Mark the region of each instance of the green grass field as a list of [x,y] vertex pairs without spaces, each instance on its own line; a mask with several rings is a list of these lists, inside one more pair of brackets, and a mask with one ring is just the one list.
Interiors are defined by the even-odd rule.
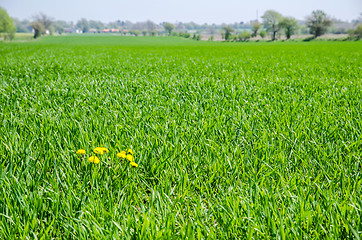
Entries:
[[[47,37],[33,42],[0,44],[0,239],[261,239],[358,239],[362,232],[362,42],[314,42],[242,43],[200,42],[178,38],[170,38],[99,36],[67,36],[63,37]],[[95,164],[88,161],[95,147],[106,147],[110,152],[98,156],[101,163]],[[118,152],[132,148],[137,168],[131,166],[129,160],[117,157]],[[78,149],[86,149],[86,155],[75,154]]]

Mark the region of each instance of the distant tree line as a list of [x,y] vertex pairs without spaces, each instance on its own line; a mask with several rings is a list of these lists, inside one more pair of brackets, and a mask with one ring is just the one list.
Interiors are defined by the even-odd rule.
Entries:
[[[287,39],[290,39],[297,31],[303,29],[302,33],[311,33],[314,39],[328,32],[334,21],[321,10],[315,10],[303,21],[299,21],[292,17],[284,16],[278,12],[273,10],[267,10],[261,18],[263,23],[254,20],[251,24],[251,30],[236,31],[231,24],[222,28],[222,38],[228,41],[245,41],[251,38],[259,36],[264,39],[268,33],[273,41],[279,38],[283,33]],[[356,30],[347,30],[342,33],[348,33],[358,38],[359,34],[359,29],[361,29],[361,16],[359,19],[354,21],[352,24],[356,26]]]
[[33,33],[34,39],[44,34],[85,33],[100,33],[105,32],[118,33],[123,35],[144,36],[152,36],[161,35],[176,36],[201,40],[201,33],[210,36],[208,40],[213,40],[215,35],[221,35],[222,39],[229,41],[246,41],[252,38],[265,38],[269,35],[272,40],[276,40],[284,34],[286,39],[290,39],[295,34],[311,34],[316,38],[328,32],[335,33],[348,33],[351,39],[361,39],[360,33],[362,29],[362,15],[357,19],[350,22],[344,22],[340,20],[330,18],[327,14],[320,10],[313,11],[304,21],[298,20],[292,17],[284,16],[276,11],[272,10],[267,10],[261,17],[262,21],[254,20],[247,22],[238,22],[231,24],[199,24],[192,22],[181,23],[183,22],[171,23],[168,22],[156,23],[150,20],[139,22],[123,21],[119,20],[107,23],[82,18],[75,22],[68,22],[61,20],[55,20],[51,17],[43,13],[33,16],[31,20],[22,20],[10,18],[5,10],[0,7],[0,35],[5,39],[11,39],[15,36],[15,32]]
[[[49,29],[45,28],[50,34],[53,33],[62,34],[68,32],[74,32],[77,30],[82,33],[100,33],[105,29],[113,29],[124,30],[124,34],[152,35],[164,34],[171,35],[172,32],[190,33],[191,34],[196,33],[196,35],[203,33],[210,35],[214,35],[220,33],[223,27],[228,26],[226,23],[218,24],[199,24],[192,22],[188,22],[184,23],[180,22],[175,23],[163,22],[158,24],[149,20],[142,22],[135,22],[118,20],[113,22],[105,23],[100,21],[88,20],[83,18],[75,22],[68,22],[61,20],[55,20],[50,17],[47,17],[53,22]],[[32,32],[31,24],[35,22],[39,22],[45,14],[41,13],[32,17],[32,20],[20,20],[15,18],[14,22],[17,27],[17,32]],[[230,25],[236,29],[251,29],[251,23],[238,22]]]

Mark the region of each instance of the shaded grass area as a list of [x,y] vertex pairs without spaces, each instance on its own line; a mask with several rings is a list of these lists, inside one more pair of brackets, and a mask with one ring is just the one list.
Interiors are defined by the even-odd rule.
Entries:
[[[78,238],[216,238],[358,238],[361,234],[361,167],[362,147],[361,42],[265,43],[209,43],[177,38],[143,38],[104,36],[46,37],[37,42],[1,44],[0,81],[0,199],[0,238],[33,238],[37,237]],[[97,146],[106,146],[111,152],[101,158],[101,164],[92,166],[86,159],[75,155],[76,149],[83,148],[89,153]],[[139,167],[134,170],[116,156],[116,152],[132,147]]]

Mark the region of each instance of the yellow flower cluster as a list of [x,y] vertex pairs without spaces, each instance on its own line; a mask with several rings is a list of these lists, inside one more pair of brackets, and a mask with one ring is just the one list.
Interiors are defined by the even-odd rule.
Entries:
[[94,152],[94,153],[102,155],[102,154],[110,152],[109,151],[107,148],[103,147],[98,147],[93,150]]
[[[134,160],[134,153],[132,149],[128,149],[127,151],[122,151],[117,154],[117,157],[129,160],[131,166],[136,168],[138,165]],[[109,152],[109,151],[107,148],[103,147],[96,147],[93,151],[95,154],[102,155]],[[91,156],[88,158],[89,162],[96,164],[100,163],[100,159],[96,156]],[[87,152],[83,149],[78,149],[76,153],[80,155],[85,155],[86,153]]]
[[86,154],[86,151],[83,149],[79,149],[79,151],[78,149],[76,153],[82,155]]
[[96,156],[93,156],[89,157],[88,161],[89,159],[89,162],[96,164],[100,163],[100,159]]
[[[98,147],[94,149],[93,152],[100,155],[105,154],[103,153],[107,153],[110,151],[107,148],[103,147]],[[96,164],[100,163],[100,159],[96,156],[91,156],[88,158],[89,162]],[[80,155],[85,155],[86,153],[87,152],[83,149],[78,149],[76,153]]]
[[128,149],[127,151],[122,151],[117,154],[117,157],[129,160],[130,161],[130,165],[133,167],[138,167],[138,164],[134,162],[134,153],[132,149]]

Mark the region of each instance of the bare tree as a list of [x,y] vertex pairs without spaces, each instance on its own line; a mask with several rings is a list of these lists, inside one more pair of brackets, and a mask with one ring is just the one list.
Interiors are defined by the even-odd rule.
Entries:
[[157,27],[155,23],[150,20],[149,19],[146,23],[147,29],[149,33],[152,33],[155,29],[156,31],[156,27]]
[[44,26],[45,30],[49,30],[51,25],[52,25],[53,21],[53,18],[50,17],[43,13],[40,13],[38,14],[33,17],[34,21],[34,22],[38,22],[42,24]]

